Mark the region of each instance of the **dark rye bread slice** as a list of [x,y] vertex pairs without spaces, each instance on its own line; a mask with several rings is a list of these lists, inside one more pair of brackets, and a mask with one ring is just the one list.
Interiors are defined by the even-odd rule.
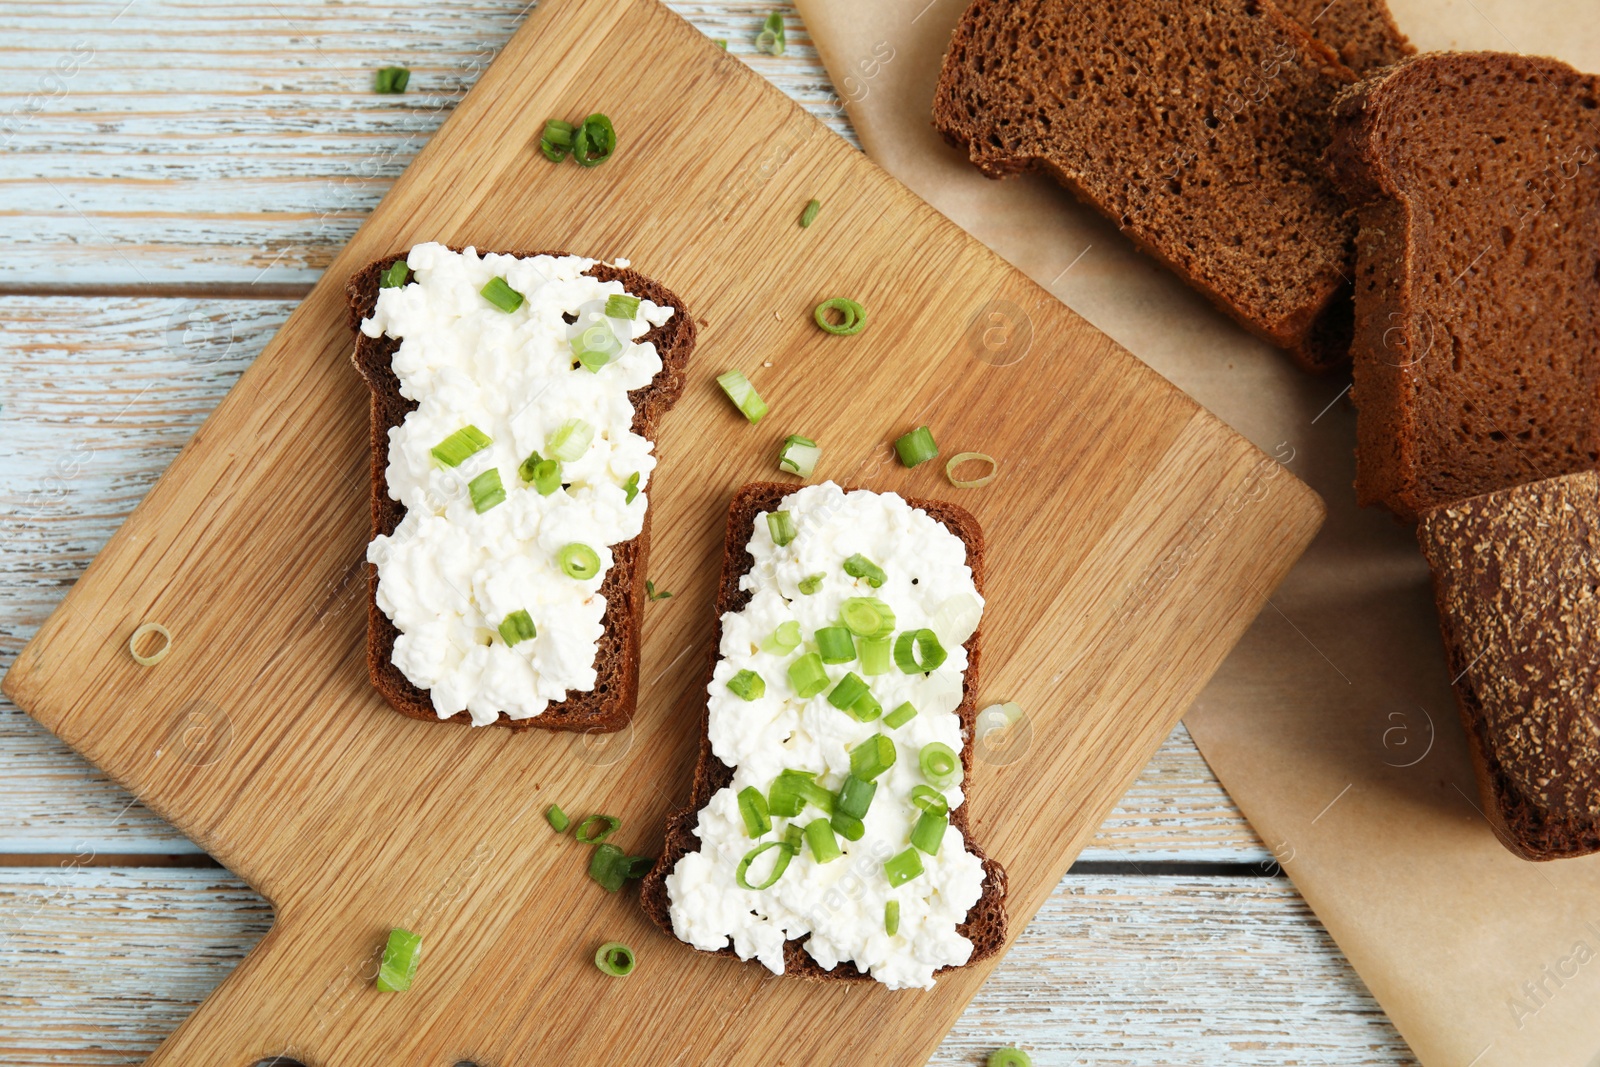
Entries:
[[974,0],[953,35],[934,97],[934,124],[986,175],[996,179],[1036,169],[1048,173],[1241,324],[1313,370],[1343,364],[1348,356],[1354,223],[1319,159],[1327,144],[1327,115],[1336,94],[1356,77],[1332,53],[1266,0],[1212,0],[1206,3],[1067,0]]
[[1383,0],[1276,0],[1280,9],[1339,57],[1344,64],[1359,74],[1396,63],[1416,51],[1399,29]]
[[1422,55],[1365,80],[1338,99],[1329,161],[1359,216],[1353,399],[1358,410],[1357,493],[1361,504],[1383,504],[1408,521],[1427,509],[1524,482],[1593,467],[1600,453],[1600,80],[1554,60],[1493,53]]
[[[603,618],[604,632],[597,651],[597,683],[593,691],[570,693],[566,700],[549,704],[541,715],[515,721],[502,714],[494,724],[518,731],[533,728],[606,733],[624,728],[631,719],[636,704],[650,521],[648,512],[640,535],[613,547],[614,564],[599,588],[607,603]],[[382,273],[406,253],[375,260],[353,276],[347,284],[348,320],[357,338],[353,361],[371,390],[370,424],[372,537],[394,533],[407,509],[387,495],[388,429],[400,425],[417,404],[403,397],[390,363],[400,341],[384,336],[369,339],[358,327],[375,310]],[[629,293],[675,309],[673,317],[638,340],[654,342],[664,366],[646,386],[629,393],[635,413],[632,431],[653,440],[660,420],[684,389],[687,365],[695,344],[696,327],[689,309],[672,291],[637,272],[600,263],[586,273],[603,281],[620,281]],[[417,720],[440,722],[427,691],[415,686],[391,660],[398,629],[377,605],[378,576],[376,566],[369,568],[367,668],[373,685],[394,709]],[[504,253],[525,258],[539,255],[566,256],[566,251]],[[443,721],[471,725],[470,715],[463,710]]]
[[1417,534],[1432,571],[1444,645],[1487,816],[1500,839],[1517,855],[1535,861],[1600,852],[1600,478],[1591,470],[1517,487],[1443,507],[1423,515]]
[[[666,879],[681,857],[700,848],[695,829],[699,812],[717,791],[731,783],[734,771],[713,754],[709,736],[709,708],[702,709],[698,757],[688,806],[668,815],[663,852],[641,884],[641,903],[648,916],[667,933],[673,934]],[[751,598],[738,584],[752,564],[747,549],[757,515],[772,510],[800,485],[750,482],[738,491],[730,504],[713,639],[706,680],[708,686],[718,659],[721,638],[720,619],[727,612],[741,610]],[[974,944],[969,964],[997,954],[1006,940],[1005,901],[1007,886],[1005,870],[971,839],[968,823],[971,789],[967,788],[965,803],[950,812],[950,823],[961,831],[968,851],[981,859],[985,874],[982,895],[957,930]],[[982,592],[985,548],[981,527],[970,513],[951,503],[907,498],[908,505],[924,511],[963,541],[976,588]],[[969,659],[958,713],[966,743],[962,746],[963,785],[969,788],[980,658],[980,633],[975,632],[965,645]],[[850,961],[841,961],[832,971],[824,969],[804,951],[802,938],[784,942],[784,975],[823,980],[848,981],[872,980]],[[729,945],[714,954],[738,958]]]

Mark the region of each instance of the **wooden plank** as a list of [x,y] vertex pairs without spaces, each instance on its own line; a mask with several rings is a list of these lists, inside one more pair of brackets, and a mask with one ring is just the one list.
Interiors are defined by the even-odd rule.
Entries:
[[[167,283],[308,284],[314,281],[510,36],[527,9],[526,0],[438,0],[421,19],[413,8],[370,0],[336,4],[320,0],[289,0],[262,6],[197,6],[177,0],[69,0],[61,5],[9,4],[0,9],[0,33],[14,43],[0,67],[0,175],[8,254],[0,260],[0,287]],[[849,125],[792,4],[768,0],[678,1],[672,7],[846,137]],[[770,9],[787,12],[788,48],[781,58],[757,53],[753,39]],[[371,93],[373,70],[399,61],[413,69],[412,83],[403,97]],[[729,137],[754,144],[759,132],[735,127]]]
[[[7,383],[0,448],[0,506],[8,531],[7,551],[0,559],[0,661],[7,664],[39,625],[294,307],[285,301],[96,298],[0,297],[0,320],[9,324],[0,345],[0,375]],[[190,853],[199,848],[0,697],[0,826],[0,853],[73,853],[83,846],[101,853]],[[1258,863],[1270,858],[1179,726],[1175,729],[1099,830],[1080,858],[1092,861],[1148,862],[1165,860]],[[694,610],[680,601],[673,610]]]
[[[939,1067],[976,1064],[998,1044],[1020,1044],[1042,1064],[1086,1063],[1114,1067],[1167,1063],[1198,1067],[1276,1067],[1291,1063],[1354,1067],[1412,1067],[1404,1044],[1301,900],[1282,878],[1069,877],[1062,881],[931,1059]],[[226,872],[90,869],[59,872],[0,870],[0,966],[8,977],[0,1003],[0,1059],[14,1067],[136,1064],[210,991],[266,932],[272,918],[267,904]],[[660,951],[689,951],[667,944]]]
[[[884,989],[762,981],[755,970],[703,955],[674,968],[673,981],[630,986],[626,1029],[554,1009],[581,989],[603,1001],[617,992],[571,962],[585,918],[617,909],[572,893],[559,839],[533,840],[517,822],[543,794],[616,811],[632,826],[655,827],[681,783],[706,625],[679,612],[650,614],[635,744],[623,761],[599,773],[553,742],[411,722],[389,712],[367,687],[350,574],[365,541],[366,396],[351,377],[340,288],[354,266],[423,236],[493,247],[552,243],[663,264],[708,324],[703,360],[664,434],[652,569],[676,575],[690,603],[709,592],[719,543],[715,504],[770,461],[771,442],[742,424],[710,385],[718,363],[753,353],[784,354],[761,383],[771,403],[829,440],[838,476],[914,494],[934,491],[940,473],[885,465],[883,442],[908,421],[935,421],[951,438],[981,442],[1017,473],[969,499],[989,538],[985,684],[1035,709],[1026,759],[978,767],[972,826],[1010,872],[1010,911],[1030,917],[1314,532],[1321,503],[1264,456],[960,232],[675,17],[648,2],[545,1],[11,668],[5,689],[20,704],[174,821],[282,907],[275,930],[152,1061],[235,1059],[292,1046],[314,1059],[438,1058],[464,1048],[500,1060],[559,1045],[576,1057],[629,1057],[671,1041],[691,1056],[924,1059],[994,964],[948,973],[932,994],[898,999]],[[453,954],[437,986],[408,998],[404,1013],[358,990],[332,1014],[324,995],[396,917],[416,914]],[[528,116],[572,112],[577,94],[600,97],[637,142],[601,171],[553,167],[531,150]],[[1001,297],[1028,309],[1040,351],[1003,368],[976,358],[962,338],[986,302]],[[799,313],[842,284],[872,307],[876,329],[832,347]],[[157,616],[186,636],[156,672],[132,665],[120,635]],[[199,713],[219,717],[229,740],[216,759],[187,760],[174,731]],[[841,205],[800,243],[791,209],[813,194]],[[771,1021],[819,1012],[836,1024],[798,1034]],[[507,982],[504,970],[542,972],[553,957],[567,981]],[[729,140],[723,131],[740,123],[771,132],[755,145]],[[606,920],[648,942],[636,911]],[[902,1027],[873,1026],[892,1002]]]

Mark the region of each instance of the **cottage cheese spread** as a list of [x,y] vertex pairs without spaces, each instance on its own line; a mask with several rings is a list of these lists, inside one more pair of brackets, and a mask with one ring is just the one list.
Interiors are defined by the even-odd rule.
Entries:
[[[388,493],[407,510],[394,534],[373,539],[366,557],[378,567],[377,604],[400,629],[392,660],[412,683],[427,690],[441,719],[466,709],[475,725],[536,716],[569,692],[593,690],[606,601],[598,591],[613,561],[611,547],[639,535],[648,505],[644,489],[655,464],[651,441],[630,431],[635,413],[627,392],[647,385],[663,367],[654,345],[635,341],[675,311],[644,300],[630,319],[605,314],[608,297],[625,293],[622,284],[583,275],[596,261],[577,257],[483,255],[428,242],[408,252],[409,284],[382,289],[362,333],[400,339],[392,364],[402,394],[419,406],[389,432]],[[559,467],[559,484],[544,496],[519,473],[532,452],[548,460],[567,424],[566,447],[583,449]],[[620,346],[595,372],[574,363],[573,336],[593,324],[609,327]],[[560,565],[563,548],[585,545],[599,560],[593,575],[576,579]],[[509,313],[483,294],[496,278],[523,300]],[[436,455],[456,436],[457,451],[477,449],[452,466]],[[504,499],[495,504],[491,472],[497,472]],[[468,427],[479,431],[462,449],[460,434]]]
[[[962,645],[976,627],[981,605],[962,541],[941,524],[892,493],[850,492],[825,482],[797,490],[780,507],[793,519],[794,537],[785,546],[776,545],[765,514],[757,517],[748,549],[754,564],[740,583],[752,596],[745,609],[723,615],[720,655],[709,690],[709,736],[715,757],[735,770],[732,784],[716,793],[698,816],[699,851],[683,856],[666,880],[675,935],[705,951],[732,945],[741,959],[757,958],[775,973],[783,973],[783,942],[803,937],[808,954],[829,971],[846,959],[890,988],[932,987],[936,968],[966,963],[974,946],[955,929],[981,896],[984,871],[955,826],[946,827],[936,856],[918,853],[924,873],[892,888],[884,863],[904,852],[920,813],[910,791],[927,783],[919,767],[919,751],[937,741],[959,754],[964,739],[958,714],[967,655]],[[743,889],[735,879],[740,862],[755,846],[783,838],[790,823],[807,825],[822,814],[810,804],[793,820],[772,815],[772,831],[752,839],[740,811],[738,794],[749,786],[766,795],[783,770],[813,771],[817,784],[837,791],[851,770],[851,749],[881,733],[894,741],[895,763],[880,774],[859,841],[836,837],[842,857],[818,863],[808,842],[794,853],[784,873],[769,889]],[[795,694],[788,665],[816,648],[816,630],[838,625],[846,597],[876,597],[893,609],[895,633],[931,627],[949,657],[932,673],[906,673],[898,665],[864,678],[884,713],[868,722],[829,703],[828,694],[847,673],[864,671],[860,661],[825,666],[829,688],[805,700]],[[845,573],[845,561],[858,553],[879,566],[885,577],[880,588]],[[782,623],[797,621],[804,640],[791,651],[762,649]],[[747,701],[729,686],[742,670],[761,677],[765,693]],[[751,863],[747,881],[758,885],[778,848]],[[963,801],[958,766],[954,781],[941,791],[951,809]],[[917,713],[895,728],[883,718],[908,701]],[[898,901],[898,930],[892,937],[886,930],[886,904]],[[824,575],[812,594],[800,591],[803,580]]]

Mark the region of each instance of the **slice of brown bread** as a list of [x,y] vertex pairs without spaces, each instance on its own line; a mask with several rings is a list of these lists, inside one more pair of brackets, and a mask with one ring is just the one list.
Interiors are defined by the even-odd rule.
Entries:
[[1395,23],[1384,0],[1276,0],[1280,9],[1338,56],[1345,65],[1360,74],[1398,62],[1416,51]]
[[1431,511],[1423,516],[1416,533],[1432,570],[1441,627],[1460,712],[1474,760],[1484,809],[1497,835],[1512,851],[1526,859],[1546,860],[1600,852],[1600,475],[1586,471],[1488,494]]
[[[999,953],[1006,940],[1006,876],[1002,866],[985,855],[969,831],[971,759],[980,661],[980,633],[974,633],[965,645],[968,657],[961,703],[957,710],[967,744],[962,747],[963,781],[968,801],[950,812],[950,824],[961,831],[967,850],[981,860],[985,874],[982,895],[957,930],[974,944],[969,964]],[[665,878],[685,854],[698,850],[697,815],[716,792],[730,784],[734,771],[713,754],[709,737],[708,708],[701,713],[698,756],[688,806],[668,815],[663,852],[641,884],[641,902],[648,916],[669,934],[673,933]],[[752,566],[747,547],[758,514],[772,510],[800,485],[750,482],[735,494],[729,509],[722,570],[716,605],[716,624],[706,678],[708,686],[718,658],[721,637],[720,620],[725,613],[742,609],[749,602],[749,594],[739,588],[740,579]],[[976,588],[982,593],[985,548],[981,527],[970,513],[951,503],[907,498],[907,503],[926,512],[963,541]],[[784,974],[822,980],[872,980],[850,961],[841,961],[832,971],[824,969],[803,948],[803,938],[784,943]],[[738,958],[731,945],[715,954]]]
[[[502,714],[494,725],[519,730],[534,728],[590,732],[616,731],[629,724],[636,702],[650,522],[648,512],[640,535],[613,547],[614,563],[599,589],[606,600],[603,636],[597,649],[597,684],[589,692],[574,692],[533,718],[513,720]],[[382,273],[406,253],[375,260],[353,276],[347,284],[348,319],[357,341],[352,361],[371,389],[370,425],[372,537],[394,533],[407,509],[387,495],[388,429],[400,425],[417,404],[403,397],[390,362],[400,342],[386,336],[369,338],[358,327],[376,307]],[[629,293],[677,309],[670,319],[638,340],[654,342],[664,365],[649,384],[628,394],[635,412],[632,431],[654,441],[660,419],[681,395],[697,331],[690,310],[672,291],[633,270],[600,263],[586,273],[603,281],[620,281]],[[440,721],[427,691],[415,686],[391,660],[398,629],[377,605],[377,567],[369,567],[368,670],[373,685],[396,711],[419,720]],[[561,251],[504,253],[520,257],[568,255]],[[471,725],[470,715],[464,710],[443,721]]]
[[1512,485],[1592,467],[1600,457],[1600,110],[1600,79],[1549,59],[1490,53],[1421,55],[1362,82],[1338,99],[1329,161],[1359,214],[1353,401],[1358,409],[1357,492],[1361,504],[1381,503],[1409,521],[1426,509]]
[[1087,0],[974,0],[953,35],[934,98],[934,125],[990,178],[1041,169],[1114,222],[1143,250],[1162,262],[1240,323],[1313,370],[1344,364],[1349,347],[1353,220],[1319,161],[1327,142],[1327,114],[1336,94],[1356,76],[1268,0],[1230,0],[1091,3]]

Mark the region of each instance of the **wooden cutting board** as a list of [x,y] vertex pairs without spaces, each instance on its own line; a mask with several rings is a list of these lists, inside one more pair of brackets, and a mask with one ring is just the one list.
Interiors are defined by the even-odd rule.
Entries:
[[[773,477],[777,442],[798,431],[823,443],[818,478],[958,501],[979,516],[989,540],[982,701],[1017,700],[1028,717],[1005,735],[980,739],[971,790],[973,833],[1010,872],[1011,931],[1017,934],[1313,535],[1323,510],[1312,492],[652,0],[545,0],[17,660],[3,686],[15,701],[267,896],[278,911],[273,931],[149,1062],[240,1067],[277,1053],[314,1065],[601,1063],[911,1063],[925,1060],[994,963],[948,973],[931,993],[773,979],[762,967],[695,953],[648,924],[631,889],[610,896],[585,877],[588,850],[544,825],[545,806],[620,815],[619,843],[639,853],[659,848],[664,814],[688,795],[726,502],[743,481]],[[367,685],[363,642],[368,519],[367,392],[353,369],[341,287],[360,264],[423,240],[626,258],[682,295],[703,325],[686,395],[666,420],[651,497],[654,537],[649,574],[675,596],[649,605],[636,724],[622,734],[581,736],[416,723],[390,711]],[[620,131],[617,157],[595,170],[547,162],[534,146],[546,117],[574,118],[604,109]],[[947,455],[972,448],[997,457],[1000,475],[982,490],[952,489],[937,462],[904,471],[886,443],[919,422],[931,425]],[[388,929],[400,925],[424,935],[423,968],[410,993],[379,994],[370,982]],[[818,301],[847,294],[867,306],[870,325],[856,338],[828,337],[809,321]],[[746,371],[773,409],[757,428],[737,416],[712,379],[732,366]],[[166,662],[143,669],[126,652],[130,633],[152,619],[176,634]],[[637,972],[617,981],[592,966],[594,948],[616,938],[638,949]],[[812,196],[824,204],[817,224],[801,231],[796,218]]]

